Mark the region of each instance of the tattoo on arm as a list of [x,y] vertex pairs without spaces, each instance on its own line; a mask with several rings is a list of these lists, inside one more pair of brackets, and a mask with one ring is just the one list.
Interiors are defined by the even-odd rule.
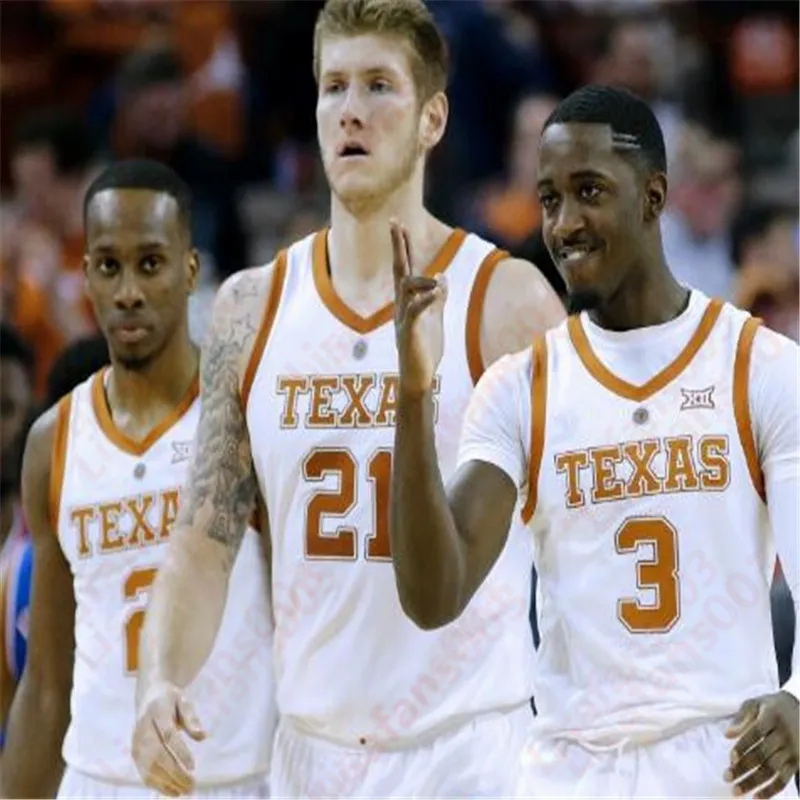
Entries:
[[242,308],[244,297],[252,298],[244,306],[251,306],[256,289],[253,279],[243,277],[238,283],[228,289],[228,296],[219,300],[209,336],[201,357],[201,411],[196,443],[187,490],[184,519],[191,528],[205,532],[208,537],[226,546],[228,553],[228,569],[233,564],[253,509],[257,492],[257,482],[253,466],[244,410],[241,405],[239,367],[241,354],[252,342],[256,334],[258,318],[248,308]]

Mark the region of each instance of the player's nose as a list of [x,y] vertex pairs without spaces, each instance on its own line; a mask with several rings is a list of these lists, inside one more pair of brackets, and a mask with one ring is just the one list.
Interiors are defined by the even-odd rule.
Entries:
[[585,219],[578,204],[570,201],[569,199],[565,198],[560,205],[558,211],[552,230],[553,237],[558,241],[562,242],[567,241],[576,234],[581,232],[585,227]]
[[356,87],[350,86],[347,90],[343,99],[340,116],[340,127],[344,130],[363,127],[366,115],[366,108],[360,93]]
[[127,270],[123,270],[115,292],[114,299],[116,307],[123,309],[131,309],[138,308],[144,305],[144,295],[138,281],[131,271]]

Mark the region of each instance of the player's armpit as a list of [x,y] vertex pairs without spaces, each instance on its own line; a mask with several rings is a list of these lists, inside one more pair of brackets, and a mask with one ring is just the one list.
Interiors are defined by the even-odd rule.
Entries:
[[529,346],[535,337],[558,325],[565,317],[564,307],[557,295],[539,269],[532,263],[521,259],[507,258],[497,264],[489,280],[480,321],[480,347],[484,370],[504,355],[522,350]]
[[33,540],[35,566],[32,591],[26,668],[11,709],[3,759],[4,797],[52,797],[56,795],[64,767],[61,757],[61,747],[69,721],[74,648],[75,604],[71,571],[61,549],[50,511],[50,482],[51,460],[57,415],[56,407],[41,417],[34,425],[29,434],[23,463],[22,488],[26,518]]

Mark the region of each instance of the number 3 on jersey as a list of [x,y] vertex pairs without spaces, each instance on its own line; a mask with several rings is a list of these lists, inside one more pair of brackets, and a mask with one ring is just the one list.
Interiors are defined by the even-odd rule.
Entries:
[[[310,559],[341,560],[354,560],[358,558],[360,532],[351,526],[340,525],[331,534],[323,531],[325,517],[344,517],[353,511],[358,502],[359,464],[349,449],[335,449],[315,449],[307,456],[303,464],[303,474],[306,481],[317,483],[334,476],[338,481],[338,489],[317,491],[310,500],[305,513],[305,556]],[[369,560],[385,561],[391,558],[389,535],[388,514],[392,459],[391,450],[381,449],[374,452],[366,464],[366,474],[371,483],[372,530],[365,535],[365,557]]]
[[615,537],[615,549],[620,554],[637,553],[644,545],[652,548],[652,558],[642,558],[636,562],[636,585],[641,590],[649,590],[656,595],[653,603],[642,603],[637,597],[617,600],[617,617],[631,633],[665,633],[672,629],[680,616],[680,598],[678,546],[678,536],[676,530],[669,521],[662,517],[633,517],[626,520],[617,531]]
[[158,571],[154,568],[142,568],[129,573],[123,585],[123,594],[124,600],[131,603],[141,598],[142,606],[128,615],[124,630],[125,654],[125,671],[129,674],[136,674],[139,664],[139,653],[141,632],[144,621],[146,606],[147,596]]

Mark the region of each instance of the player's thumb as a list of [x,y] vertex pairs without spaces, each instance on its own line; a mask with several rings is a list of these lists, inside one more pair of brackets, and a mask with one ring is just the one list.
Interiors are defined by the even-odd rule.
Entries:
[[752,699],[744,702],[730,724],[725,733],[726,738],[738,738],[745,729],[757,718],[760,708],[760,699]]
[[206,738],[206,733],[197,716],[191,703],[182,698],[177,701],[177,724],[181,728],[195,741],[201,741]]

